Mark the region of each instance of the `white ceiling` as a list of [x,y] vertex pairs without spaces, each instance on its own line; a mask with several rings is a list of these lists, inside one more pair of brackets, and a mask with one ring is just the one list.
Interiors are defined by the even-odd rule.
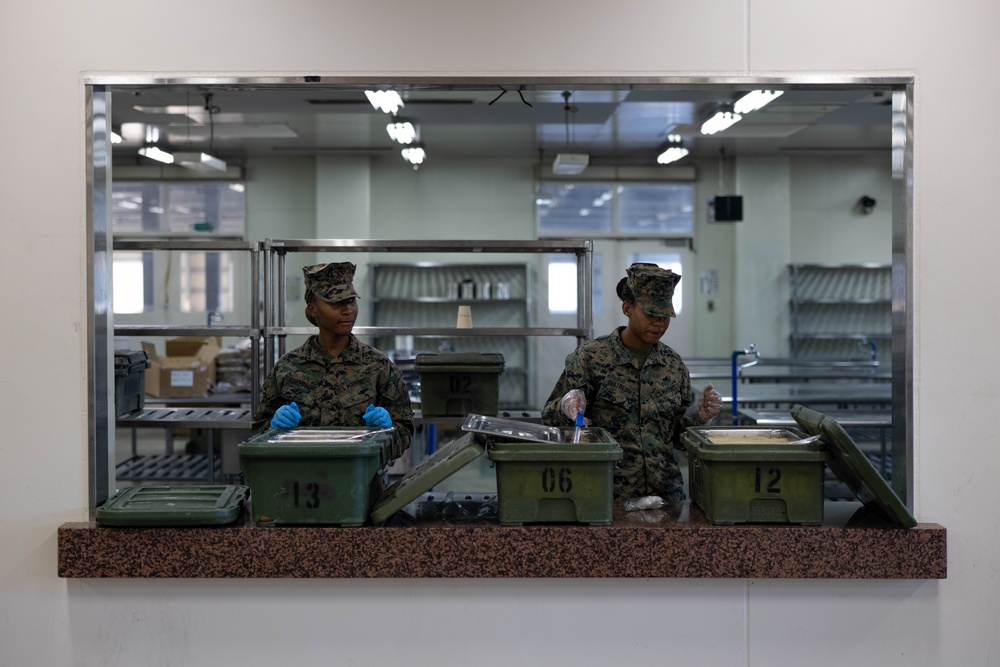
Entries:
[[[723,148],[727,156],[806,152],[885,151],[890,149],[891,91],[888,87],[791,86],[770,106],[745,116],[741,122],[714,137],[699,134],[703,117],[720,104],[737,100],[747,90],[725,85],[680,86],[672,85],[562,87],[478,85],[408,85],[397,86],[406,104],[397,116],[416,122],[431,165],[435,157],[517,158],[549,164],[558,152],[589,153],[592,165],[653,165],[669,134],[680,134],[694,157],[718,156]],[[112,150],[115,164],[148,164],[136,151],[152,129],[159,133],[159,145],[176,150],[207,150],[235,165],[252,156],[339,154],[364,154],[402,159],[384,127],[390,117],[372,108],[364,94],[365,86],[297,85],[216,86],[190,85],[111,87],[112,126],[127,139]],[[565,90],[571,93],[566,111]]]

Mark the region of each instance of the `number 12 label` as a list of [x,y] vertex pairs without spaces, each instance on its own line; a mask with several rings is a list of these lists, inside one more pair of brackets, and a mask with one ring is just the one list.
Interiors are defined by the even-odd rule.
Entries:
[[762,483],[766,484],[766,492],[778,494],[782,492],[779,485],[781,477],[781,472],[779,468],[773,467],[768,469],[765,474],[761,466],[755,467],[754,489],[756,493],[762,491]]

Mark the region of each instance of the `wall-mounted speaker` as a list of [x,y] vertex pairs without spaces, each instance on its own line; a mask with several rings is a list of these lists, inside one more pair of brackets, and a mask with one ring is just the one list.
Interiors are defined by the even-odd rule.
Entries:
[[724,196],[719,195],[708,199],[708,222],[738,222],[743,220],[743,197],[734,195]]

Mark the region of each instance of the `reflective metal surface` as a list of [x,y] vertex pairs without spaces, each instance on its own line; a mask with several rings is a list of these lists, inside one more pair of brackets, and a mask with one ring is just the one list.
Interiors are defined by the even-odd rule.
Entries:
[[110,96],[102,86],[87,87],[86,106],[87,187],[86,195],[88,234],[88,274],[91,278],[88,285],[88,360],[88,455],[89,483],[88,488],[90,516],[93,520],[96,506],[104,502],[114,490],[114,403],[114,346],[113,339],[111,230],[108,203],[110,199],[110,144],[108,120],[110,116]]
[[791,444],[803,438],[801,434],[785,429],[749,429],[690,429],[696,434],[702,437],[712,444],[740,445],[783,444]]
[[277,433],[267,438],[266,443],[285,443],[289,444],[318,443],[355,442],[374,438],[382,434],[389,433],[395,429],[389,428],[383,429],[293,429]]
[[892,433],[891,452],[893,460],[892,489],[909,509],[913,509],[914,409],[913,398],[914,357],[913,290],[912,266],[913,262],[913,87],[911,82],[905,90],[893,92],[892,149],[893,216],[892,225],[892,416]]
[[565,442],[561,428],[522,422],[515,420],[482,415],[470,414],[462,426],[462,430],[481,433],[497,437],[510,438],[534,442],[555,443]]

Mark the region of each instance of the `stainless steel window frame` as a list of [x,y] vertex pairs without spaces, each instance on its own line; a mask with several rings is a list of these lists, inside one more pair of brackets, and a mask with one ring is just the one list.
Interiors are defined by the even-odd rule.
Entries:
[[[855,88],[874,86],[893,88],[893,241],[892,350],[893,360],[892,399],[893,422],[891,450],[894,462],[893,488],[909,509],[913,509],[913,279],[913,231],[914,77],[815,75],[774,77],[527,77],[422,77],[385,75],[377,77],[323,77],[323,85],[428,84],[474,85],[629,86],[703,86],[740,84],[760,88],[785,86]],[[270,86],[308,86],[301,77],[242,77],[220,75],[205,77],[168,77],[121,75],[90,76],[85,79],[85,158],[87,223],[88,317],[88,434],[91,516],[113,476],[114,449],[113,410],[109,402],[113,389],[113,318],[110,307],[111,245],[108,201],[111,180],[109,119],[114,85],[227,85],[263,88]]]

